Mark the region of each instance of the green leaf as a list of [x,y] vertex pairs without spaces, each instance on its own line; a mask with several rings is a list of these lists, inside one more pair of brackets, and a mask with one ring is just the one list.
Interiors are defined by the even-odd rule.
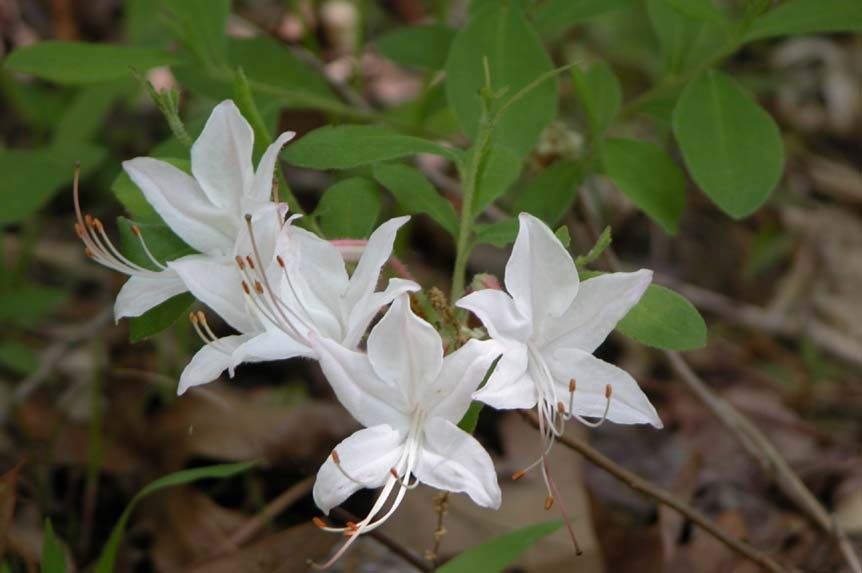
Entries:
[[599,61],[582,70],[577,68],[573,71],[573,84],[579,99],[583,107],[592,132],[598,134],[604,132],[617,116],[622,103],[622,91],[619,81],[613,71],[607,63]]
[[[446,83],[447,97],[462,127],[469,137],[475,138],[481,113],[480,90],[485,84],[483,59],[487,58],[490,70],[491,87],[494,93],[506,87],[506,94],[510,97],[545,73],[552,71],[553,65],[536,32],[532,29],[519,8],[509,3],[493,2],[478,12],[456,36],[450,49],[446,65]],[[545,126],[555,117],[557,108],[557,81],[553,78],[540,84],[517,102],[496,122],[493,139],[496,144],[508,146],[522,157],[533,148]]]
[[664,150],[653,144],[644,141],[624,139],[608,139],[602,146],[602,159],[605,171],[618,188],[649,216],[657,222],[670,234],[676,234],[678,220],[684,208],[686,179],[682,171]]
[[721,23],[725,22],[725,16],[715,6],[711,0],[664,0],[674,9],[691,19]]
[[23,376],[27,376],[33,374],[38,368],[40,363],[40,359],[36,352],[28,346],[14,341],[9,340],[0,342],[0,367],[8,370],[13,373]]
[[92,140],[97,135],[101,128],[105,118],[118,98],[130,91],[131,81],[118,81],[84,87],[79,91],[69,105],[65,109],[62,117],[55,127],[53,137],[54,145],[75,145]]
[[547,0],[538,4],[535,12],[534,23],[536,28],[543,38],[551,39],[565,31],[572,26],[590,18],[607,12],[624,8],[634,4],[635,0]]
[[5,292],[0,295],[0,323],[11,323],[30,326],[56,312],[66,301],[67,295],[64,289],[32,286]]
[[519,555],[532,546],[539,540],[555,532],[563,526],[563,520],[556,520],[531,525],[513,532],[503,535],[474,547],[462,553],[437,569],[437,573],[497,573],[506,569]]
[[455,160],[458,156],[454,150],[444,148],[435,143],[416,137],[403,135],[384,127],[356,125],[322,127],[309,133],[286,147],[283,157],[291,164],[314,169],[345,169],[422,153],[435,154]]
[[664,349],[683,351],[702,347],[706,344],[707,332],[704,320],[692,304],[678,293],[661,286],[653,284],[648,287],[644,295],[636,306],[632,308],[623,320],[617,326],[618,330],[627,336],[649,346]]
[[195,299],[190,293],[182,293],[171,298],[151,309],[142,315],[129,319],[129,341],[135,343],[147,339],[165,330],[174,324],[178,318],[187,314]]
[[45,41],[16,50],[5,59],[6,68],[58,83],[72,85],[102,82],[132,77],[132,68],[144,71],[154,67],[174,64],[178,61],[175,56],[159,50],[106,44],[93,44],[73,42]]
[[252,38],[241,39],[231,38],[228,45],[230,63],[233,68],[242,67],[253,90],[259,93],[274,97],[285,106],[329,109],[333,106],[343,107],[332,91],[327,82],[321,75],[295,57],[286,46],[267,36],[259,36]]
[[695,181],[720,208],[733,217],[740,218],[752,213],[764,203],[779,181],[783,170],[783,148],[779,130],[772,118],[731,78],[717,71],[708,71],[690,84],[679,98],[673,117],[673,130],[690,173]]
[[519,229],[519,224],[517,219],[513,219],[505,220],[490,224],[484,224],[478,223],[474,225],[475,233],[474,243],[478,244],[489,244],[500,247],[504,247],[514,242]]
[[221,464],[179,471],[155,480],[142,489],[130,502],[115,525],[94,569],[94,573],[112,573],[117,552],[123,537],[126,525],[137,503],[146,496],[156,491],[205,479],[224,479],[246,471],[256,465],[257,461],[229,464]]
[[691,16],[692,10],[680,11],[676,5],[672,5],[673,0],[647,0],[648,14],[660,46],[666,74],[679,75],[704,66],[727,51],[730,31],[727,22],[723,19],[704,19]]
[[417,68],[423,70],[441,70],[445,65],[447,56],[450,46],[455,35],[455,31],[446,26],[438,24],[402,27],[388,33],[377,39],[376,44],[379,51],[387,58],[403,66]]
[[862,31],[862,3],[857,0],[786,0],[754,20],[745,37],[746,41],[789,35],[799,35],[829,32],[855,32]]
[[454,238],[458,234],[458,218],[452,203],[439,194],[433,186],[422,173],[415,168],[400,164],[379,164],[374,167],[373,172],[374,177],[380,184],[391,192],[401,207],[410,214],[416,214],[423,213],[428,215],[450,233]]
[[161,0],[162,5],[171,14],[169,22],[174,31],[187,47],[203,63],[209,66],[216,66],[225,62],[226,48],[226,36],[225,31],[230,10],[231,0]]
[[52,527],[50,519],[46,519],[44,527],[43,539],[41,555],[41,573],[65,573],[66,569],[66,556],[64,548],[60,540],[56,537]]
[[532,180],[516,202],[514,212],[526,211],[533,214],[552,226],[559,222],[571,207],[583,178],[583,171],[579,165],[573,162],[565,161],[560,161],[545,169],[539,176]]
[[327,189],[324,193],[314,212],[325,235],[332,238],[364,238],[370,235],[376,226],[381,210],[380,192],[375,183],[363,177],[354,177],[339,181]]
[[100,147],[80,144],[76,146],[57,146],[35,150],[0,150],[0,173],[4,174],[0,180],[0,226],[21,220],[42,208],[60,189],[65,187],[69,193],[71,202],[71,191],[66,187],[73,179],[75,160],[81,160],[82,174],[87,174],[100,165],[105,156],[105,150]]
[[515,152],[506,147],[493,146],[487,156],[477,182],[477,186],[473,200],[473,216],[480,214],[489,205],[505,193],[518,178],[521,172],[522,160]]
[[[146,199],[141,191],[123,170],[110,185],[112,191],[133,219],[141,223],[162,223],[161,218]],[[162,157],[160,159],[177,167],[188,173],[190,172],[190,160]]]

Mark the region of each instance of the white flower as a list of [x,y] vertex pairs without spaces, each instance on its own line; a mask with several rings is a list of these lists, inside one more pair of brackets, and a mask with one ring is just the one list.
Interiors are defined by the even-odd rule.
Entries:
[[241,363],[316,356],[308,337],[310,332],[352,349],[357,346],[376,313],[400,294],[421,288],[415,282],[391,278],[385,291],[375,292],[382,267],[390,257],[397,231],[410,217],[400,217],[384,223],[369,238],[352,276],[348,275],[344,259],[336,246],[303,229],[288,224],[277,227],[269,225],[266,218],[261,219],[263,226],[259,227],[256,216],[252,233],[246,233],[238,244],[232,267],[205,260],[184,261],[172,264],[196,297],[229,322],[240,334],[214,340],[199,351],[182,374],[178,390],[180,394],[190,387],[212,381],[226,369],[232,369]]
[[[232,101],[224,101],[215,107],[202,132],[191,149],[191,176],[169,163],[154,158],[140,157],[122,163],[125,170],[166,224],[190,246],[203,254],[184,257],[177,261],[213,258],[229,264],[238,237],[245,229],[244,214],[257,211],[269,203],[274,169],[280,148],[295,135],[286,131],[266,150],[255,171],[252,160],[254,134],[252,130]],[[128,260],[109,241],[100,222],[96,219],[82,216],[76,191],[75,200],[78,219],[76,230],[86,245],[88,254],[102,264],[130,277],[119,293],[115,305],[115,318],[138,316],[171,297],[186,291],[187,286],[167,261],[158,261],[150,254],[139,231],[135,231],[156,270],[147,269]]]
[[341,403],[366,428],[353,434],[338,445],[319,471],[313,492],[315,503],[326,513],[361,488],[383,488],[378,499],[365,519],[346,528],[323,528],[330,531],[347,532],[352,537],[323,568],[331,565],[359,535],[377,528],[392,515],[408,490],[421,482],[438,489],[466,493],[481,507],[499,508],[501,495],[491,458],[477,440],[456,426],[470,406],[472,392],[477,388],[496,356],[497,345],[488,341],[473,340],[444,358],[441,339],[433,327],[412,313],[408,295],[396,299],[387,313],[369,334],[367,354],[351,351],[328,339],[314,339],[323,371]]

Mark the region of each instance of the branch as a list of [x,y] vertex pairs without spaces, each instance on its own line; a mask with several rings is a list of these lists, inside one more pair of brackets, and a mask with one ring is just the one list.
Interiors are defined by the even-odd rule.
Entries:
[[250,519],[231,535],[229,545],[236,547],[242,546],[256,536],[261,529],[278,515],[310,493],[315,480],[315,476],[309,476],[288,488],[277,497],[266,505],[259,513]]
[[[700,511],[681,500],[668,491],[656,486],[617,464],[580,439],[569,435],[561,435],[556,439],[565,446],[579,453],[589,461],[610,474],[631,488],[678,512],[733,551],[757,564],[766,570],[776,573],[782,573],[788,571],[770,557],[747,543],[731,536]],[[529,424],[538,430],[539,422],[534,412],[521,410],[520,414]]]

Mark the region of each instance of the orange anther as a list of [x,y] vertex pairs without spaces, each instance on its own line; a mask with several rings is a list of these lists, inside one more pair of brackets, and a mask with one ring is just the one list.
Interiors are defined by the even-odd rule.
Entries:
[[546,511],[551,509],[553,507],[554,503],[554,497],[550,495],[548,495],[545,499],[544,504],[544,508]]

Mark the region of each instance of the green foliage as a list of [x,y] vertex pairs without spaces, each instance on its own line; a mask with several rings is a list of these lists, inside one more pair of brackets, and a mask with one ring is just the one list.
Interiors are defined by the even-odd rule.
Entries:
[[0,150],[0,172],[3,176],[0,180],[0,226],[19,221],[38,211],[61,189],[72,182],[75,162],[81,160],[82,172],[85,176],[102,162],[105,156],[105,149],[96,146],[82,144],[78,146],[61,145],[31,150]]
[[475,226],[475,235],[474,242],[477,244],[489,244],[500,247],[504,247],[509,244],[513,243],[517,235],[519,227],[518,219],[511,219],[490,224],[485,224],[477,223]]
[[376,40],[377,47],[384,56],[403,66],[416,68],[422,70],[438,70],[444,67],[450,46],[455,35],[455,31],[449,27],[438,24],[404,27],[392,31],[382,36]]
[[667,288],[653,284],[647,290],[639,302],[618,325],[617,329],[627,336],[649,346],[671,350],[688,350],[703,347],[706,343],[707,330],[704,320],[691,303],[682,296]]
[[361,177],[354,177],[339,181],[325,191],[314,214],[318,221],[325,235],[332,238],[365,238],[370,235],[376,226],[379,218],[381,207],[380,191],[372,181]]
[[414,214],[424,213],[428,215],[445,229],[453,236],[457,236],[458,228],[458,219],[453,206],[449,201],[439,194],[423,174],[415,168],[400,164],[381,164],[375,166],[373,171],[374,177],[380,184],[391,192],[399,204],[407,213]]
[[283,156],[289,162],[297,166],[318,169],[346,169],[421,153],[430,153],[453,159],[458,157],[457,153],[424,139],[403,135],[391,129],[379,126],[345,125],[323,127],[309,133],[287,146]]
[[129,340],[134,343],[147,339],[165,330],[174,324],[181,316],[185,316],[195,301],[194,297],[189,293],[182,293],[167,300],[138,317],[129,318]]
[[573,72],[573,86],[582,105],[591,130],[595,134],[601,134],[607,129],[616,117],[622,104],[622,90],[618,79],[611,68],[604,61],[599,61],[582,70],[577,68]]
[[780,133],[772,118],[732,79],[716,71],[709,71],[691,83],[681,95],[673,115],[673,129],[689,171],[695,181],[716,204],[733,217],[740,218],[750,214],[763,204],[780,179],[783,167],[783,151]]
[[195,54],[196,58],[207,65],[213,67],[224,63],[226,58],[226,39],[225,30],[232,0],[161,0],[161,4],[170,14],[170,21],[175,33],[191,52]]
[[745,40],[750,41],[765,38],[789,35],[797,35],[824,32],[862,32],[862,4],[856,0],[786,0],[754,20],[746,35]]
[[5,59],[4,66],[8,69],[29,74],[47,80],[62,84],[72,85],[96,83],[131,77],[131,69],[145,70],[162,65],[171,65],[177,63],[176,57],[160,50],[116,45],[50,41],[45,41],[16,50]]
[[66,557],[65,550],[61,542],[54,533],[50,519],[46,519],[44,527],[42,548],[41,555],[41,565],[40,569],[42,573],[65,573],[66,569]]
[[562,219],[565,214],[571,207],[583,178],[583,169],[577,162],[561,161],[552,165],[531,181],[515,203],[515,212],[526,211],[540,218],[550,225],[554,225]]
[[662,226],[665,231],[675,235],[677,228],[677,222],[682,213],[685,202],[685,178],[682,171],[663,149],[653,144],[639,140],[621,139],[609,139],[602,145],[602,158],[605,172],[619,188],[626,195],[643,211]]
[[[475,138],[479,130],[479,122],[482,110],[479,94],[485,83],[484,58],[488,61],[492,92],[498,92],[504,89],[507,96],[513,95],[543,74],[551,71],[553,66],[536,33],[530,26],[521,10],[513,3],[491,2],[472,17],[466,26],[456,34],[446,62],[446,84],[447,98],[460,124],[469,137]],[[555,117],[557,108],[557,82],[552,80],[542,83],[516,103],[497,121],[494,132],[495,144],[508,147],[522,156],[532,149],[545,126]]]
[[465,551],[441,567],[437,569],[438,573],[497,573],[503,570],[516,559],[522,553],[533,545],[539,540],[555,532],[563,526],[563,520],[558,520],[534,524],[496,538]]
[[224,479],[246,471],[256,465],[257,461],[215,465],[179,471],[155,480],[143,488],[129,503],[115,525],[94,569],[94,573],[112,573],[117,553],[125,531],[125,526],[138,502],[149,494],[163,489],[186,484],[205,479]]
[[505,193],[518,178],[521,171],[521,162],[517,154],[506,147],[498,146],[492,146],[485,160],[478,179],[476,192],[473,198],[472,215],[478,215],[488,206]]
[[67,298],[66,292],[62,289],[46,287],[27,286],[29,287],[6,291],[0,294],[0,323],[30,326],[52,314],[64,304]]
[[39,356],[29,347],[15,341],[8,340],[0,342],[0,367],[20,376],[27,376],[32,374],[38,369],[40,362]]
[[725,23],[724,15],[717,9],[711,0],[665,0],[668,5],[682,14],[692,19],[720,23]]
[[726,35],[721,26],[717,25],[715,19],[705,19],[692,16],[692,12],[704,12],[703,2],[697,2],[700,10],[696,10],[693,5],[685,4],[686,10],[680,10],[681,2],[672,0],[647,0],[648,13],[660,45],[666,71],[673,76],[693,69],[702,64],[719,51],[724,43]]
[[534,16],[534,23],[536,28],[543,37],[547,39],[553,38],[572,26],[593,17],[607,12],[624,8],[632,5],[637,0],[547,0],[537,4]]
[[610,226],[606,226],[598,237],[593,247],[584,255],[578,256],[574,261],[577,268],[581,269],[596,260],[612,243],[612,232]]

